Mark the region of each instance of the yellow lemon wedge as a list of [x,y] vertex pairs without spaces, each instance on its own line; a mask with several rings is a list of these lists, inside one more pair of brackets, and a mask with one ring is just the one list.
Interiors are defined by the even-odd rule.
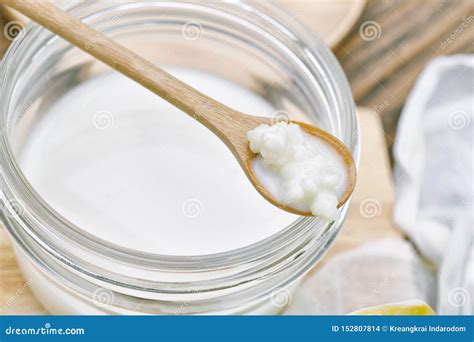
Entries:
[[419,300],[409,300],[400,302],[387,304],[379,306],[371,307],[358,310],[351,313],[349,315],[434,315],[436,314],[430,306],[423,302]]

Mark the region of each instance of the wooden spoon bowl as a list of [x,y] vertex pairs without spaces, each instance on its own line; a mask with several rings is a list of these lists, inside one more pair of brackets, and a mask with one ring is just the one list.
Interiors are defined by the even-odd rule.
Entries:
[[[243,113],[237,112],[232,117],[233,120],[224,120],[219,130],[228,133],[220,138],[223,140],[239,162],[246,175],[256,189],[267,201],[285,211],[295,214],[305,216],[314,216],[311,212],[302,211],[286,205],[274,197],[261,183],[254,174],[252,166],[252,161],[256,155],[250,148],[247,139],[247,132],[252,129],[260,125],[265,124],[270,125],[274,124],[272,118],[251,116]],[[350,152],[342,142],[334,136],[323,130],[310,124],[298,121],[288,121],[300,126],[305,132],[325,143],[340,157],[345,167],[346,186],[342,195],[339,200],[338,209],[349,199],[355,188],[357,175],[355,164]]]

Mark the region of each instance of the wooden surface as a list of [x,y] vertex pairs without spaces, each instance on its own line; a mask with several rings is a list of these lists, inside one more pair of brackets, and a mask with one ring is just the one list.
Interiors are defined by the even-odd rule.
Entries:
[[5,51],[10,43],[10,40],[6,38],[4,31],[5,25],[12,20],[8,17],[6,12],[0,4],[0,54],[0,58],[2,57]]
[[309,28],[316,32],[319,36],[328,46],[333,47],[337,46],[342,39],[353,29],[365,7],[366,0],[277,0],[278,3],[289,10],[289,14],[293,20],[301,22]]
[[417,77],[431,59],[443,55],[474,52],[474,0],[368,0],[364,12],[352,31],[335,49],[335,53],[347,75],[357,104],[371,108],[382,118],[388,146],[390,150],[396,133],[396,128],[402,107]]
[[42,306],[37,301],[31,291],[29,284],[23,277],[19,269],[5,229],[0,223],[0,315],[38,315],[46,313]]
[[[357,21],[365,6],[367,0],[274,0],[280,5],[290,10],[292,12],[287,12],[292,20],[302,22],[308,27],[318,33],[328,46],[333,47],[337,45],[349,32]],[[8,16],[12,19],[26,22],[28,19],[20,14],[9,10]],[[68,0],[56,0],[56,2],[62,1],[63,3]],[[0,43],[0,52],[1,50],[1,41]]]

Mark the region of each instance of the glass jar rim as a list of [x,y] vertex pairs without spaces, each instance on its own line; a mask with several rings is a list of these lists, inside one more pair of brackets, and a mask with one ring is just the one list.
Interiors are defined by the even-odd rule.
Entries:
[[[28,206],[28,212],[33,212],[35,216],[47,214],[49,223],[63,232],[62,236],[97,254],[133,265],[138,263],[142,266],[153,267],[170,270],[202,270],[219,268],[243,263],[276,253],[282,248],[301,235],[307,234],[320,219],[313,217],[301,217],[285,228],[265,239],[237,249],[212,254],[183,256],[166,255],[142,252],[116,245],[85,232],[56,213],[34,190],[24,176],[16,162],[8,140],[8,134],[6,121],[7,111],[4,112],[1,145],[2,151],[2,167],[3,175],[9,184],[25,189],[27,195],[23,192],[23,198],[33,198],[34,206]],[[292,39],[297,39],[299,43],[306,47],[316,44],[319,61],[325,64],[316,66],[324,71],[332,94],[345,105],[344,110],[349,111],[352,130],[356,133],[344,141],[352,152],[355,160],[358,161],[358,127],[355,108],[347,81],[340,67],[335,58],[326,46],[297,23],[287,21],[287,14],[276,6],[269,4],[258,4],[246,1],[233,2],[221,5],[249,12],[267,25],[279,27],[282,35],[287,35]],[[4,80],[6,68],[11,67],[16,53],[23,49],[27,49],[29,44],[40,31],[45,30],[35,24],[28,24],[25,28],[21,39],[15,40],[5,55],[1,65],[0,76]],[[35,236],[38,242],[46,248],[53,248],[53,239],[46,239],[46,233],[43,237]],[[114,8],[110,8],[81,18],[85,21],[97,17]],[[316,51],[311,48],[306,48],[309,59],[316,63]],[[80,4],[68,9],[73,14],[76,9],[88,5]],[[126,4],[135,7],[143,3]],[[170,5],[166,1],[161,6]]]

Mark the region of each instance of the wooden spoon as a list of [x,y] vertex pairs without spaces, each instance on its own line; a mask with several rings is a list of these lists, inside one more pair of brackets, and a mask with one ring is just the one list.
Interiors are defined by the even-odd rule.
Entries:
[[[274,205],[286,211],[299,215],[312,216],[311,212],[305,212],[286,206],[271,195],[255,176],[252,170],[251,161],[256,155],[250,150],[246,132],[262,124],[272,124],[272,119],[248,115],[232,109],[209,97],[174,77],[148,61],[73,17],[59,9],[47,1],[35,0],[22,1],[16,0],[0,0],[0,2],[18,11],[79,48],[145,87],[194,118],[204,125],[219,137],[228,147],[239,162],[245,173],[253,185],[264,198]],[[350,152],[341,141],[323,130],[305,123],[292,121],[301,126],[303,130],[329,144],[342,159],[346,168],[347,180],[347,185],[338,205],[338,208],[346,202],[354,190],[356,179],[356,169]]]

